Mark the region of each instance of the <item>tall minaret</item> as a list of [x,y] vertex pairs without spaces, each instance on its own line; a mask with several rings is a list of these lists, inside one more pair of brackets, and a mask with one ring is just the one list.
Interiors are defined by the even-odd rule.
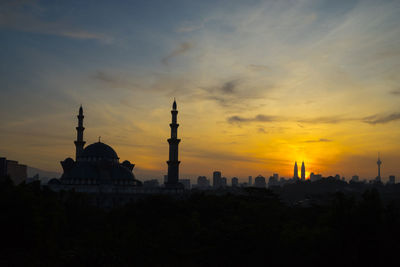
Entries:
[[294,174],[293,178],[296,179],[298,179],[298,171],[297,162],[296,160],[294,167]]
[[169,161],[167,161],[168,167],[168,176],[166,186],[169,187],[175,187],[179,186],[179,166],[180,162],[178,159],[178,145],[180,141],[181,140],[177,138],[177,131],[179,124],[177,124],[177,114],[178,114],[176,101],[174,100],[171,111],[172,117],[172,123],[170,124],[171,132],[171,138],[168,139],[169,147]]
[[380,167],[382,163],[382,161],[380,159],[380,155],[378,152],[378,159],[377,163],[378,167],[378,175],[376,180],[379,181],[381,181],[381,176]]
[[86,142],[84,141],[83,140],[83,133],[85,128],[83,126],[83,120],[84,118],[82,106],[80,106],[79,111],[79,115],[77,116],[78,120],[78,127],[76,127],[77,133],[77,139],[78,140],[74,141],[76,148],[76,159],[77,161],[83,151],[84,146]]
[[301,180],[304,181],[305,181],[305,165],[303,160],[301,168]]

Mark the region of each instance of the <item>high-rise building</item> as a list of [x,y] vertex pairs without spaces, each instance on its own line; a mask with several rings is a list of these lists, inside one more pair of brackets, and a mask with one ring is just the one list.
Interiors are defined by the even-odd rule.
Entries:
[[231,181],[232,187],[237,187],[239,185],[239,181],[237,177],[233,177]]
[[222,177],[221,180],[221,185],[222,187],[226,187],[227,185],[227,178],[226,177]]
[[248,179],[248,186],[252,186],[252,176],[249,176]]
[[17,185],[27,180],[27,166],[25,165],[19,164],[18,161],[10,160],[5,159],[7,158],[0,158],[0,178],[6,177],[7,176],[12,180],[15,185]]
[[293,178],[297,180],[299,178],[298,175],[298,171],[297,162],[295,162],[294,169],[294,173]]
[[381,181],[381,168],[380,170],[382,162],[380,159],[380,155],[378,153],[378,158],[377,162],[378,168],[378,176],[376,177],[376,181]]
[[394,175],[390,175],[389,178],[389,184],[395,184],[395,176]]
[[274,175],[270,177],[268,183],[268,187],[274,186],[278,186],[279,184],[279,175],[275,173],[276,174],[272,174]]
[[221,176],[221,172],[219,171],[214,171],[213,174],[213,186],[214,188],[218,188],[222,186]]
[[359,182],[359,176],[357,175],[353,175],[351,179],[352,182]]
[[304,181],[305,181],[306,176],[305,173],[305,165],[303,160],[301,168],[301,180]]
[[171,111],[172,117],[172,121],[170,125],[171,131],[171,136],[168,140],[169,146],[169,160],[167,161],[168,167],[168,180],[165,187],[172,187],[176,188],[177,187],[181,188],[183,186],[179,182],[179,166],[180,162],[178,159],[178,146],[181,140],[177,138],[177,130],[179,126],[177,122],[177,115],[178,113],[176,101],[174,100]]
[[254,182],[254,186],[258,188],[265,188],[266,186],[266,181],[265,177],[264,177],[260,175],[259,175],[255,178]]

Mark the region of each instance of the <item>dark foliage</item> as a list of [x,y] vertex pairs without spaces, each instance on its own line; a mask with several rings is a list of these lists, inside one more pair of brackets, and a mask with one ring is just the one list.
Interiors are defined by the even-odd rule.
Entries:
[[125,206],[107,211],[89,205],[85,195],[70,192],[56,193],[40,188],[38,183],[16,186],[4,179],[0,189],[1,248],[0,265],[5,266],[257,266],[261,265],[278,266],[388,266],[396,262],[400,239],[399,224],[400,220],[399,209],[394,203],[384,206],[378,192],[373,189],[364,192],[361,199],[341,193],[334,194],[328,204],[305,207],[284,205],[271,191],[250,189],[245,196],[231,195],[218,196],[193,193],[189,198],[179,200],[165,196],[153,196]]

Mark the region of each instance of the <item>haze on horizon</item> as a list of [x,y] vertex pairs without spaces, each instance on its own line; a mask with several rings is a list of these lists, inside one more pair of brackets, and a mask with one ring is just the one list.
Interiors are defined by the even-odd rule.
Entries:
[[173,1],[5,1],[0,2],[0,91],[0,155],[42,169],[61,172],[60,161],[74,155],[78,107],[83,104],[85,116],[85,141],[89,144],[97,141],[98,137],[115,149],[121,159],[136,163],[135,174],[139,179],[154,176],[161,179],[167,169],[170,111],[173,98],[177,98],[180,145],[181,178],[203,175],[210,177],[213,170],[219,170],[226,176],[270,175],[274,172],[286,177],[292,176],[294,161],[305,161],[307,171],[329,175],[340,174],[349,178],[355,174],[371,179],[376,177],[376,155],[381,152],[383,181],[390,175],[400,176],[400,63],[400,1]]

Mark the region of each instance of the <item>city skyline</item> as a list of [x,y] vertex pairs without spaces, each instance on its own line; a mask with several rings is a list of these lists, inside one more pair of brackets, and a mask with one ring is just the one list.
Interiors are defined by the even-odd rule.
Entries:
[[391,175],[400,176],[400,125],[398,64],[400,57],[399,3],[395,1],[372,2],[368,1],[300,1],[295,3],[284,1],[234,1],[228,8],[225,1],[201,3],[174,1],[167,5],[163,2],[110,4],[100,1],[94,5],[69,2],[60,7],[50,1],[5,1],[0,4],[1,10],[0,32],[6,42],[1,43],[0,111],[3,119],[0,128],[0,155],[43,170],[60,172],[59,159],[76,154],[70,142],[75,135],[76,114],[70,112],[83,104],[86,122],[85,141],[93,144],[99,136],[118,150],[120,157],[135,163],[138,178],[161,178],[167,173],[165,164],[169,147],[164,143],[170,132],[168,125],[171,99],[177,98],[180,113],[180,176],[194,178],[205,175],[210,179],[214,170],[219,170],[227,177],[269,176],[276,173],[288,178],[293,177],[293,162],[305,162],[307,178],[310,172],[332,175],[339,174],[349,179],[354,175],[373,180],[377,174],[377,153],[381,152],[381,175],[384,182]]

